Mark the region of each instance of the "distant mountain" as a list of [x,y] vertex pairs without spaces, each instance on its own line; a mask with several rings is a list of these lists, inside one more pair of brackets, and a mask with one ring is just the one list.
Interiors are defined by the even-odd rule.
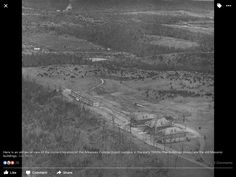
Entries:
[[104,3],[109,4],[126,3],[151,3],[156,4],[165,2],[180,2],[185,3],[183,2],[198,1],[211,1],[213,2],[215,0],[21,0],[24,2],[40,3],[42,2],[46,3],[50,2],[51,3],[65,3],[74,2],[78,3],[95,4]]
[[134,8],[139,7],[149,7],[161,9],[184,9],[182,8],[188,9],[194,7],[200,8],[207,9],[211,8],[212,10],[214,9],[214,5],[212,0],[210,1],[200,0],[194,1],[196,0],[22,0],[23,4],[23,6],[32,6],[38,8],[46,8],[61,9],[65,9],[66,6],[70,3],[71,3],[73,7],[85,8],[90,7],[97,8],[95,7],[105,8],[116,7],[120,8],[125,7],[130,7],[134,6]]

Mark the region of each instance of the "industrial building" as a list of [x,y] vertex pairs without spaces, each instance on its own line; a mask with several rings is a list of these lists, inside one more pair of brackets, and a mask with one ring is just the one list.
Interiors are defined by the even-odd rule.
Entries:
[[148,121],[144,124],[148,126],[151,128],[159,129],[162,128],[166,128],[172,126],[172,122],[167,120],[167,119],[163,117],[164,118],[158,119],[153,119],[149,121]]
[[187,137],[188,132],[186,132],[184,128],[178,127],[176,127],[174,123],[173,124],[174,118],[171,116],[160,116],[156,114],[147,113],[145,112],[136,112],[132,114],[133,118],[131,123],[132,125],[133,126],[141,128],[144,131],[154,137],[155,141],[161,143],[174,143],[189,140],[188,135]]
[[183,129],[178,127],[171,126],[173,127],[169,127],[161,130],[157,132],[156,136],[155,137],[155,138],[157,142],[166,143],[173,143],[189,140],[187,136],[187,132]]

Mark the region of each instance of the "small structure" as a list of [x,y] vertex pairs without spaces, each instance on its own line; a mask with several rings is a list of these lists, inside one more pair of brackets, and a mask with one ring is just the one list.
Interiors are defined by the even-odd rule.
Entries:
[[144,108],[146,107],[138,103],[134,103],[135,106]]
[[155,114],[148,113],[144,112],[137,112],[133,113],[133,114],[136,120],[142,120],[155,119],[159,117]]
[[34,51],[40,51],[40,48],[38,47],[34,47]]
[[171,127],[164,129],[159,132],[163,133],[163,135],[173,135],[173,134],[185,132],[184,129],[182,129],[178,127]]
[[62,95],[66,97],[66,99],[67,97],[69,101],[73,101],[73,100],[70,95],[71,94],[71,90],[69,89],[63,89],[62,91]]
[[187,132],[185,130],[178,127],[169,127],[167,128],[166,128],[157,132],[157,136],[155,137],[156,141],[163,143],[174,143],[183,141],[187,141],[189,138],[187,136]]
[[63,88],[62,94],[66,96],[71,94],[71,89],[66,89],[68,88],[64,89]]
[[76,92],[70,89],[64,89],[62,92],[63,95],[71,100],[74,100],[80,102],[84,104],[86,104],[90,106],[99,106],[99,103],[95,103],[90,99],[84,96],[78,91]]
[[93,106],[98,107],[99,106],[99,102],[95,102],[94,101]]
[[93,62],[100,61],[104,61],[108,59],[104,58],[101,58],[98,57],[94,58],[89,58],[89,60],[91,60]]
[[72,4],[70,2],[64,11],[68,11],[72,10]]

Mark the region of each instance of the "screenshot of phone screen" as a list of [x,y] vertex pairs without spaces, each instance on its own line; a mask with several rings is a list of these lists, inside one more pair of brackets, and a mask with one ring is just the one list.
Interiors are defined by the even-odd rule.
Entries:
[[[8,176],[20,175],[26,177],[36,176],[41,177],[159,177],[215,177],[217,168],[228,172],[233,169],[231,160],[216,160],[225,152],[221,149],[216,147],[216,136],[219,130],[215,130],[215,122],[227,121],[225,116],[216,120],[215,91],[215,71],[216,55],[215,18],[216,12],[226,11],[232,7],[232,3],[218,2],[210,0],[57,0],[22,0],[21,5],[21,72],[21,126],[21,149],[14,151],[7,149],[3,150],[2,163],[4,168],[1,175]],[[3,10],[10,8],[7,1],[3,3]],[[218,60],[224,61],[224,57]]]

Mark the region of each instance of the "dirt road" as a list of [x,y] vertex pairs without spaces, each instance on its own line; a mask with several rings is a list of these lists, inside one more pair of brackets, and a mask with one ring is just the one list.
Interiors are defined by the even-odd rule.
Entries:
[[89,92],[90,92],[99,87],[103,85],[105,81],[103,79],[99,79],[101,80],[101,84],[100,82],[99,84],[95,86],[90,89],[89,88]]

